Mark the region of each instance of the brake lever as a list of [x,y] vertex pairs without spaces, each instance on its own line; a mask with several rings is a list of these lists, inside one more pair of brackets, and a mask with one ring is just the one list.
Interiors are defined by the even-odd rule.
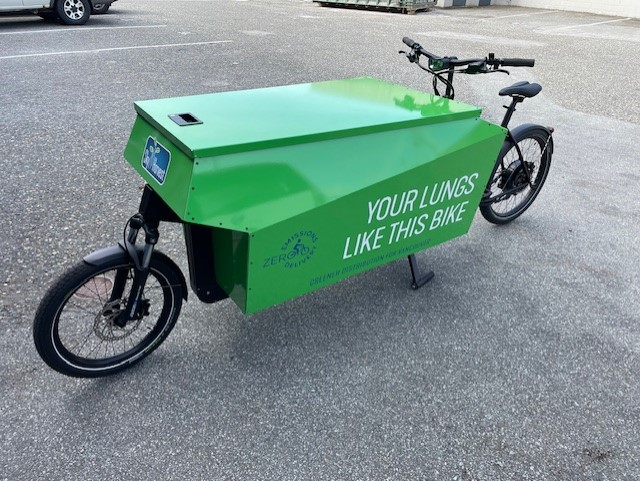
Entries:
[[411,63],[415,63],[417,60],[417,56],[414,50],[411,50],[411,52],[402,51],[402,50],[397,53],[402,54],[404,54],[408,59]]
[[510,76],[510,72],[507,70],[498,68],[498,64],[492,64],[494,65],[489,65],[487,71],[484,73],[505,73]]
[[490,66],[491,67],[488,73],[495,72],[505,73],[510,76],[510,72],[506,70],[498,68],[500,62],[496,60],[495,55],[494,53],[489,53],[486,59],[485,60],[486,64]]

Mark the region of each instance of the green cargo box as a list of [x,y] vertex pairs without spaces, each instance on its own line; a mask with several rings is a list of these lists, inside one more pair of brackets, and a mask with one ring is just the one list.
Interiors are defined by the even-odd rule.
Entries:
[[216,281],[244,312],[254,312],[467,233],[506,133],[505,129],[480,119],[481,109],[368,77],[316,83],[136,102],[137,117],[124,155],[128,161],[183,222],[211,227]]
[[438,2],[435,0],[314,0],[314,2],[326,7],[338,7],[355,8],[381,10],[413,14],[419,11],[429,10]]

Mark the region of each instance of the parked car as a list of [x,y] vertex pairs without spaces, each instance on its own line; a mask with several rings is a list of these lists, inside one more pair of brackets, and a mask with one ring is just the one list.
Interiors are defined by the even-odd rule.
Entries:
[[97,14],[106,13],[110,6],[115,0],[0,0],[0,12],[16,12],[23,11],[32,12],[47,20],[58,20],[63,23],[69,25],[81,25],[86,23],[92,13]]

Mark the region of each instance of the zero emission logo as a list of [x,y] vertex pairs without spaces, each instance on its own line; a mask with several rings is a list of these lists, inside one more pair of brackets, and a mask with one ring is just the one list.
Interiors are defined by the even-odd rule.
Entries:
[[295,268],[307,262],[314,254],[316,249],[316,245],[318,237],[313,231],[308,230],[306,231],[300,231],[290,236],[282,245],[278,255],[270,256],[265,258],[263,264],[264,268],[282,264],[289,269]]

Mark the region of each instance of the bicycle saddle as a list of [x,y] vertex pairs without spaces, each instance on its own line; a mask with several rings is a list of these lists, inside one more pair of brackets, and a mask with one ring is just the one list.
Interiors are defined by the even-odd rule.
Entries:
[[524,97],[529,98],[536,96],[542,89],[541,85],[535,83],[531,83],[527,81],[522,81],[514,83],[513,85],[504,88],[499,91],[499,96],[520,96]]

